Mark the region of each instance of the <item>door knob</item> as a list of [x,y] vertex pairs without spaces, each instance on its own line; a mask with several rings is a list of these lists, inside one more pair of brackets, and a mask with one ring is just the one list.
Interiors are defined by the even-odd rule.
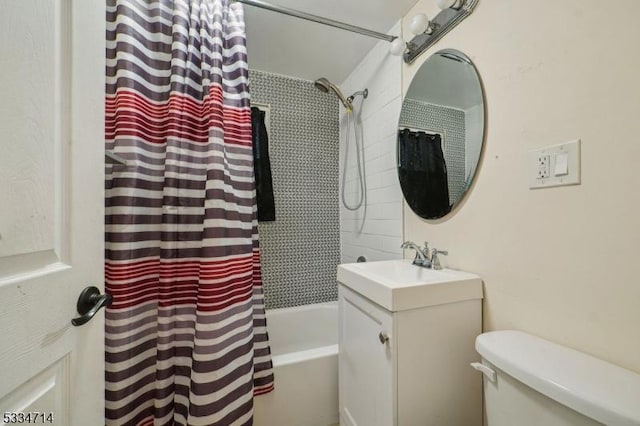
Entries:
[[101,295],[99,289],[93,286],[89,286],[82,291],[78,299],[77,306],[77,311],[82,316],[72,319],[71,323],[75,326],[80,326],[86,323],[93,318],[98,311],[103,307],[110,306],[114,297],[108,294]]
[[389,340],[389,338],[387,334],[382,332],[380,332],[378,336],[379,339],[382,344],[384,344],[388,342]]

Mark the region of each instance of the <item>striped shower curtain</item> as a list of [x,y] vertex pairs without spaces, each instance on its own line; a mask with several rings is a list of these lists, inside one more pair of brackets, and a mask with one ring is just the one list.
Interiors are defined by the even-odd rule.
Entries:
[[106,314],[106,425],[243,425],[252,423],[253,396],[274,389],[265,319],[258,246],[244,21],[242,5],[226,0],[107,0],[106,148],[128,159],[127,167],[114,167],[106,176],[106,289],[115,299]]

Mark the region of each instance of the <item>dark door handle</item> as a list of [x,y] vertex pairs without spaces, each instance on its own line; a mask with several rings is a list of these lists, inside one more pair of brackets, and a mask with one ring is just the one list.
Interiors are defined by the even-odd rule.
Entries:
[[100,291],[97,287],[91,286],[85,288],[80,295],[77,304],[77,311],[82,316],[72,319],[71,323],[75,326],[80,326],[86,323],[93,318],[98,311],[103,307],[110,306],[114,297],[108,294],[101,295]]

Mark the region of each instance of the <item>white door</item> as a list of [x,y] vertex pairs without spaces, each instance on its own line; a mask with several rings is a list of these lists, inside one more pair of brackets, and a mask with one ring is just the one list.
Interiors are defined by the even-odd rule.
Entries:
[[77,316],[76,303],[82,288],[93,285],[103,289],[104,63],[105,41],[105,6],[102,0],[2,0],[0,7],[0,209],[0,424],[53,424],[65,426],[104,426],[104,323],[102,310],[85,326],[73,327],[70,320]]
[[393,318],[392,314],[361,296],[340,285],[339,290],[339,392],[340,424],[344,426],[392,426],[396,424],[395,407],[395,343],[393,333]]

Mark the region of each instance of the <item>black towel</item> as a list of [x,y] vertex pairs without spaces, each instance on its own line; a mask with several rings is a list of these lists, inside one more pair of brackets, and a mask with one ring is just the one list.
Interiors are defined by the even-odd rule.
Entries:
[[265,112],[255,107],[251,107],[253,152],[258,216],[258,221],[275,221],[275,207],[271,169],[269,156],[268,141],[268,136],[265,123]]
[[434,219],[442,217],[450,211],[447,169],[442,148],[440,135],[421,132],[413,132],[407,129],[403,129],[398,132],[398,170],[400,182],[405,199],[414,212],[424,219]]

